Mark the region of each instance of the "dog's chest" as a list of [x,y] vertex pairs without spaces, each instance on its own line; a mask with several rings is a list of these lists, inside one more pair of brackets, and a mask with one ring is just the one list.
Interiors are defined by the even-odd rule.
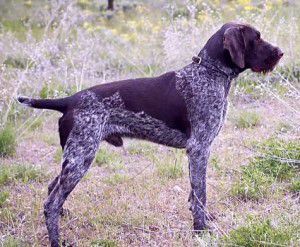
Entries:
[[176,88],[180,93],[183,97],[187,108],[188,116],[190,122],[192,126],[199,123],[199,120],[214,122],[215,121],[219,121],[222,117],[225,108],[227,103],[227,97],[230,85],[230,80],[221,76],[221,77],[215,74],[203,67],[196,66],[191,64],[176,72]]

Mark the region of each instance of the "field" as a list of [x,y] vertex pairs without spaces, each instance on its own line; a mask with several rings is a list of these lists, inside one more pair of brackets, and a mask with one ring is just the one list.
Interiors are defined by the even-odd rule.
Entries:
[[25,108],[16,102],[16,95],[58,99],[94,85],[127,78],[148,77],[159,75],[167,71],[179,69],[190,62],[193,55],[197,54],[211,35],[225,22],[235,20],[250,23],[261,31],[263,38],[279,46],[284,52],[284,57],[274,71],[268,74],[258,74],[248,71],[240,75],[231,88],[229,99],[230,105],[225,125],[213,145],[208,171],[208,214],[213,218],[209,223],[210,229],[195,237],[192,230],[192,218],[189,208],[188,197],[190,190],[187,158],[184,151],[137,140],[125,140],[124,148],[115,148],[103,142],[90,170],[66,201],[64,215],[60,221],[62,238],[74,246],[300,246],[300,8],[300,4],[294,0],[260,1],[241,0],[223,1],[177,1],[135,1],[115,0],[115,11],[106,11],[106,1],[87,0],[49,1],[0,0],[0,246],[48,246],[48,238],[43,215],[43,204],[47,194],[47,185],[60,171],[61,151],[57,129],[59,114],[55,112]]

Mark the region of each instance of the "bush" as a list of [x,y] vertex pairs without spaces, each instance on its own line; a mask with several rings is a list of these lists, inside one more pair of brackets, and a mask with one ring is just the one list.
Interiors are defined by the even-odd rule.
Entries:
[[246,226],[240,227],[230,232],[229,236],[224,238],[226,243],[233,246],[256,247],[271,246],[286,246],[290,243],[293,236],[293,232],[286,228],[276,228],[272,226],[270,220],[261,221],[258,219],[256,219]]
[[238,128],[244,129],[245,128],[251,128],[256,126],[260,124],[261,120],[261,118],[259,114],[255,112],[251,112],[247,111],[241,113],[236,117],[234,121],[235,121],[235,126]]
[[5,126],[3,130],[0,131],[0,157],[8,156],[12,156],[15,153],[16,149],[16,137],[15,132],[13,128],[9,126]]

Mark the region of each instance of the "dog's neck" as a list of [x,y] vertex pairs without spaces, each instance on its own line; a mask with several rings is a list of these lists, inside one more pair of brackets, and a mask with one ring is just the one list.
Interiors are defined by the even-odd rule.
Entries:
[[203,66],[210,70],[211,70],[221,75],[221,76],[225,76],[229,79],[231,80],[237,77],[240,72],[238,68],[232,68],[228,66],[225,65],[220,61],[216,59],[211,58],[207,53],[208,52],[204,49],[200,51],[200,52],[197,57],[193,57],[193,63],[200,65],[198,66]]

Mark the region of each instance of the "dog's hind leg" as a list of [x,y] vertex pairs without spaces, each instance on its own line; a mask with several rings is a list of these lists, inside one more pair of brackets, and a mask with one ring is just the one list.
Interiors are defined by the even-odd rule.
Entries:
[[78,109],[75,110],[74,115],[74,125],[65,146],[62,165],[62,170],[57,182],[47,199],[44,206],[44,210],[49,237],[50,242],[52,247],[56,247],[59,246],[59,214],[66,199],[81,179],[86,173],[92,162],[98,149],[99,142],[105,138],[104,130],[108,115],[102,103],[98,101],[95,95],[88,92],[82,96],[82,102]]

